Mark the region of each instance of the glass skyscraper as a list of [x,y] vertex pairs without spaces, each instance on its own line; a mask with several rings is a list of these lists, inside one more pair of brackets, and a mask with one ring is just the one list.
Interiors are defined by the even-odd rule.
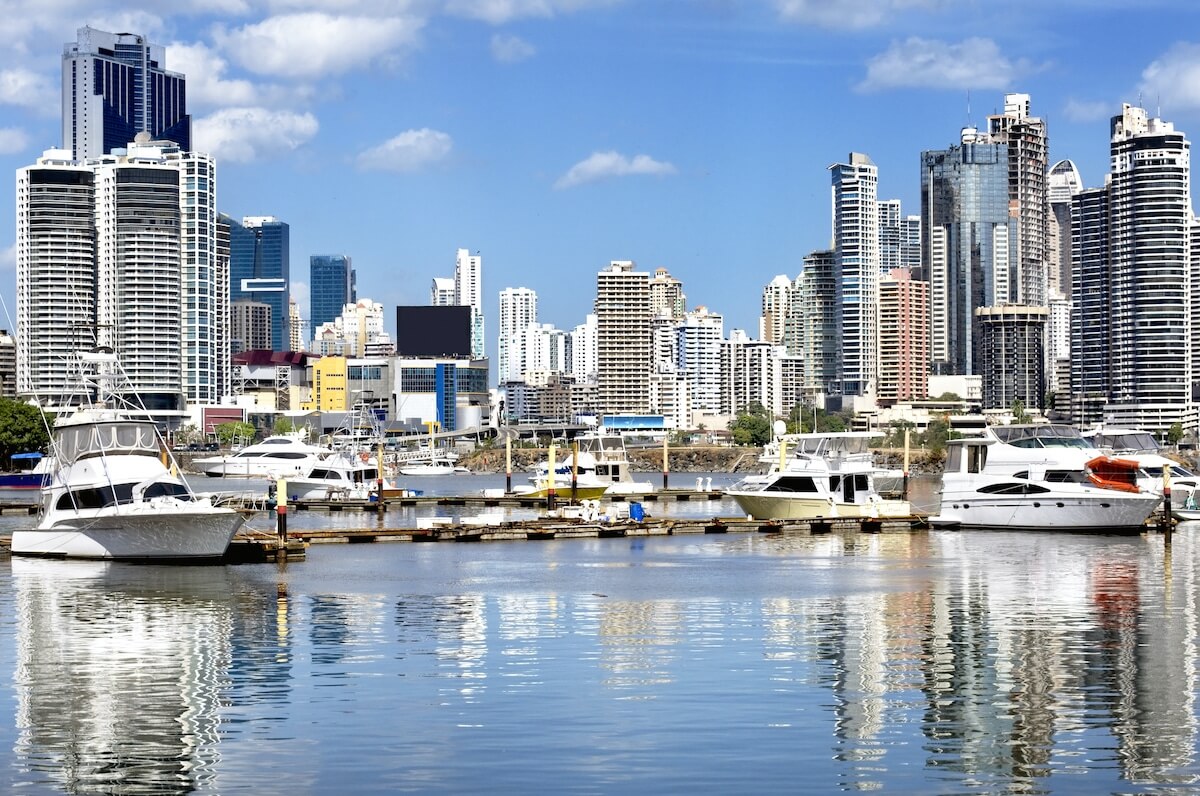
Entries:
[[352,304],[357,301],[355,275],[351,265],[351,258],[346,255],[312,255],[310,259],[310,322],[314,335],[321,324],[335,321],[341,314],[346,304]]
[[271,309],[271,350],[284,352],[289,346],[288,310],[290,279],[289,225],[273,217],[246,217],[240,222],[223,215],[222,220],[229,225],[230,287],[231,301],[246,300],[267,304]]
[[62,80],[62,114],[63,146],[72,152],[76,160],[95,158],[127,146],[139,132],[148,132],[153,139],[173,141],[185,152],[191,149],[191,120],[186,111],[185,77],[165,70],[165,48],[151,44],[141,35],[126,33],[115,34],[84,27],[77,30],[77,41],[64,46]]

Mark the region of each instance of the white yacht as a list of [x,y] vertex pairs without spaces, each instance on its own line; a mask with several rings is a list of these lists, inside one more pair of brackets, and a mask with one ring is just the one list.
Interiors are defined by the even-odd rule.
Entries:
[[882,432],[837,432],[787,435],[779,439],[779,459],[767,474],[750,476],[726,491],[749,516],[758,519],[811,519],[845,517],[895,518],[912,516],[912,509],[908,501],[883,499],[874,487],[874,477],[879,472],[870,449],[870,441],[883,436]]
[[[196,496],[182,479],[155,424],[146,417],[107,405],[109,398],[94,406],[83,407],[54,423],[52,439],[54,467],[49,484],[42,489],[41,516],[36,528],[14,530],[10,541],[13,555],[73,558],[147,560],[218,560],[224,555],[233,536],[245,519],[231,508],[214,506],[209,498]],[[114,354],[103,352],[83,355],[83,361],[111,379],[119,367]],[[101,391],[100,396],[113,396],[113,391]]]
[[1141,490],[1136,482],[1138,463],[1108,456],[1088,443],[1075,428],[1061,424],[1000,426],[988,428],[979,436],[949,441],[942,483],[939,512],[929,520],[935,527],[1063,531],[1140,532],[1149,516],[1161,502],[1161,496]]
[[[641,495],[655,492],[655,487],[650,481],[634,481],[626,447],[622,435],[608,432],[602,427],[595,431],[578,435],[574,440],[577,454],[570,449],[560,449],[562,456],[555,464],[557,491],[562,489],[558,484],[564,481],[569,490],[573,473],[578,486],[605,487],[604,495]],[[544,461],[535,466],[533,481],[546,481],[548,462]]]
[[192,466],[208,477],[290,477],[305,473],[323,456],[331,451],[327,448],[307,443],[301,433],[272,435],[258,443],[252,444],[231,455],[202,458],[193,461]]
[[[366,499],[377,495],[380,482],[380,472],[376,457],[363,453],[355,453],[351,448],[325,455],[302,474],[285,478],[288,497],[292,500],[347,499]],[[395,490],[394,484],[385,476],[383,480],[384,497],[389,497]]]

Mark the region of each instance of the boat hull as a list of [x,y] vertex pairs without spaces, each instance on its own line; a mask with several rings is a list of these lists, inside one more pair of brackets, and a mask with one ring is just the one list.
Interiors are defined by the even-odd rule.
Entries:
[[1109,494],[1038,496],[970,495],[952,499],[943,498],[939,514],[928,519],[932,526],[987,530],[1016,530],[1114,533],[1140,533],[1143,529],[1147,519],[1162,500],[1152,495],[1113,492]]
[[51,524],[28,530],[17,530],[12,533],[11,552],[15,555],[86,559],[188,561],[219,560],[224,556],[233,537],[244,521],[243,516],[231,510],[217,507],[206,510],[166,514],[160,510],[140,511],[127,505],[120,514],[112,513],[83,516],[65,517]]
[[[554,491],[557,500],[569,500],[573,499],[584,500],[600,499],[608,490],[608,486],[579,486],[573,491],[569,484],[565,486],[557,486]],[[546,499],[548,496],[546,488],[536,488],[526,492],[515,492],[516,497],[525,498]]]
[[49,473],[23,472],[21,473],[0,473],[0,490],[39,490],[49,482]]
[[726,491],[726,495],[732,497],[746,514],[757,520],[781,519],[868,518],[906,518],[912,515],[911,505],[906,501],[890,500],[874,500],[862,503],[837,502],[820,496],[805,497],[785,496],[762,491]]

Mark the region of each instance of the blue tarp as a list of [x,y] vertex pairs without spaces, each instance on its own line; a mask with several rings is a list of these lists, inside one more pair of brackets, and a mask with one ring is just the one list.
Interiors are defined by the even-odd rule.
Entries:
[[16,460],[40,459],[44,455],[40,452],[31,452],[29,453],[20,453],[11,455],[11,459]]

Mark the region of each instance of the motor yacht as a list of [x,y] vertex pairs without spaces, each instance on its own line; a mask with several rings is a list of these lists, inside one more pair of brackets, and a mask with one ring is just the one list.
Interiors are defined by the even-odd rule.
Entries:
[[1193,479],[1198,476],[1176,461],[1161,454],[1161,447],[1151,431],[1135,429],[1107,427],[1100,425],[1093,429],[1082,431],[1081,436],[1095,447],[1110,455],[1137,462],[1139,469],[1137,478],[1139,486],[1144,490],[1162,495],[1164,482],[1163,467],[1169,468],[1170,480]]
[[329,448],[310,444],[305,441],[303,432],[269,436],[260,442],[249,445],[230,455],[202,458],[193,461],[192,467],[210,477],[255,477],[288,478],[305,473],[325,455],[331,452]]
[[882,432],[834,432],[786,435],[778,439],[779,460],[767,474],[749,476],[725,492],[750,516],[756,519],[813,519],[843,517],[897,518],[912,516],[912,509],[908,501],[884,499],[876,489],[873,480],[879,471],[869,446],[872,440],[883,436]]
[[[209,498],[195,495],[181,477],[158,427],[142,413],[134,413],[103,397],[120,395],[105,387],[85,394],[102,396],[98,403],[81,407],[56,421],[52,430],[53,468],[49,483],[42,489],[40,519],[35,528],[13,530],[10,549],[14,555],[72,558],[147,560],[220,560],[244,518],[233,509],[214,505]],[[114,354],[102,351],[83,355],[81,361],[100,373],[106,383],[116,379],[120,370]]]
[[1160,503],[1162,497],[1141,489],[1137,482],[1138,464],[1131,460],[1108,456],[1085,440],[1077,429],[1063,424],[991,426],[977,436],[948,441],[938,513],[929,520],[934,527],[1058,531],[1140,532],[1149,516]]

